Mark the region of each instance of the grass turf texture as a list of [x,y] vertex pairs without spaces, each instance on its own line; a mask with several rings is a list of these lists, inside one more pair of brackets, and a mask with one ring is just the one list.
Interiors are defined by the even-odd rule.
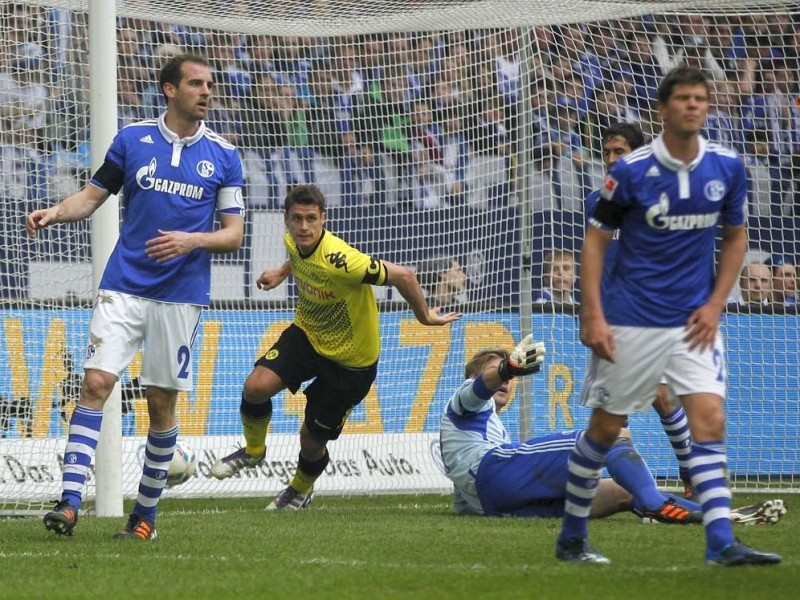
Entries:
[[[264,512],[265,499],[163,500],[158,523],[159,539],[145,542],[111,539],[125,518],[81,518],[73,537],[56,537],[34,518],[0,520],[0,598],[84,598],[165,599],[306,597],[311,598],[567,598],[640,599],[673,597],[686,599],[797,598],[800,581],[800,516],[800,496],[783,495],[790,512],[777,526],[736,526],[737,535],[757,549],[781,553],[785,562],[777,567],[713,568],[703,565],[704,534],[700,526],[643,525],[631,513],[591,522],[590,540],[614,562],[609,566],[567,564],[554,559],[554,544],[560,520],[453,517],[447,496],[317,497],[309,510],[297,512]],[[767,498],[737,493],[736,506]]]

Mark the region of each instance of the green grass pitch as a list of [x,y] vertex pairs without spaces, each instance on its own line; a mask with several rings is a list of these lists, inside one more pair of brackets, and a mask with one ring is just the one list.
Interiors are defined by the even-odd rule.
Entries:
[[[298,512],[265,512],[266,499],[162,500],[158,526],[160,537],[150,542],[118,541],[111,537],[125,519],[82,518],[73,537],[56,537],[34,518],[0,520],[0,598],[23,599],[117,598],[122,599],[234,599],[309,598],[332,599],[365,598],[632,599],[666,598],[714,600],[747,598],[775,600],[800,597],[800,517],[793,511],[800,506],[800,496],[783,495],[790,512],[777,526],[736,526],[742,540],[759,549],[781,553],[785,562],[775,567],[715,568],[703,566],[703,532],[700,526],[643,525],[631,513],[591,522],[591,542],[614,562],[609,566],[565,564],[554,559],[554,541],[561,521],[452,516],[448,496],[317,497],[309,510]],[[737,506],[760,498],[753,495],[736,494]]]

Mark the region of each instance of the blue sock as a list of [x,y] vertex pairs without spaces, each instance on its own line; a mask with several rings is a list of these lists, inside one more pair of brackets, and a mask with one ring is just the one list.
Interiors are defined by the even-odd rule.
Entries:
[[102,409],[98,410],[85,407],[79,404],[73,412],[70,422],[68,438],[65,450],[62,478],[62,501],[66,501],[76,509],[80,508],[82,495],[91,461],[96,449],[100,433],[103,413]]
[[735,541],[730,519],[731,495],[726,476],[726,453],[723,441],[705,442],[696,442],[692,443],[688,462],[690,475],[702,508],[707,544],[710,549],[719,550]]
[[606,466],[613,479],[633,496],[633,507],[639,511],[648,510],[657,510],[665,501],[664,495],[658,489],[652,475],[643,459],[634,448],[629,438],[619,438],[612,446],[606,458]]
[[678,406],[672,413],[660,419],[665,433],[667,436],[675,454],[678,463],[679,471],[679,475],[682,481],[688,481],[689,475],[687,464],[691,447],[691,435],[687,418],[682,406]]
[[143,517],[148,520],[151,524],[155,524],[158,502],[166,483],[169,466],[173,456],[178,434],[178,429],[177,425],[169,430],[161,432],[150,429],[147,438],[145,454],[145,459],[136,502],[132,513]]
[[568,466],[569,470],[565,502],[565,511],[559,540],[565,540],[575,537],[586,538],[588,534],[588,520],[592,501],[596,494],[604,463],[609,448],[594,442],[584,431],[577,441],[569,458]]

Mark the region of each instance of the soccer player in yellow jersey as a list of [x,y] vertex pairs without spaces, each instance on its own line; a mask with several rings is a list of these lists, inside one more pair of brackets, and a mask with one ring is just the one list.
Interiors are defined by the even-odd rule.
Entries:
[[339,437],[350,410],[363,400],[376,377],[380,346],[378,313],[371,285],[390,285],[395,287],[409,304],[419,322],[425,325],[440,326],[461,318],[461,313],[440,314],[439,308],[429,308],[419,283],[411,269],[373,258],[358,251],[325,229],[325,198],[314,185],[301,185],[292,189],[286,197],[284,217],[287,230],[284,241],[290,258],[282,267],[264,270],[256,283],[263,290],[274,289],[292,273],[299,290],[295,319],[265,355],[259,359],[245,382],[240,411],[246,446],[215,462],[210,472],[219,480],[232,476],[243,468],[259,464],[266,455],[266,434],[272,411],[272,397],[287,387],[294,394],[304,381],[315,379],[304,391],[306,398],[305,418],[300,430],[300,450],[297,469],[289,486],[267,506],[267,510],[280,509],[296,510],[307,507],[313,497],[313,485],[329,463],[327,443]]

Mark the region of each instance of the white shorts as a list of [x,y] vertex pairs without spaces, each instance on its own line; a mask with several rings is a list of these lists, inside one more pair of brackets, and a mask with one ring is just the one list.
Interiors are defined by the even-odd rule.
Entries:
[[695,393],[712,393],[724,398],[726,391],[726,368],[722,335],[718,331],[714,346],[701,354],[698,349],[689,352],[689,344],[683,340],[686,333],[684,327],[670,328],[653,328],[610,326],[616,342],[615,363],[591,356],[581,393],[581,403],[586,407],[600,408],[612,414],[621,415],[647,410],[654,400],[659,383],[667,383],[672,394],[679,397]]
[[202,307],[194,305],[164,303],[141,298],[118,292],[100,290],[95,301],[84,362],[84,369],[96,369],[110,373],[119,378],[132,361],[137,350],[142,346],[142,366],[140,381],[142,385],[172,390],[191,391],[193,382],[191,348],[197,333]]

